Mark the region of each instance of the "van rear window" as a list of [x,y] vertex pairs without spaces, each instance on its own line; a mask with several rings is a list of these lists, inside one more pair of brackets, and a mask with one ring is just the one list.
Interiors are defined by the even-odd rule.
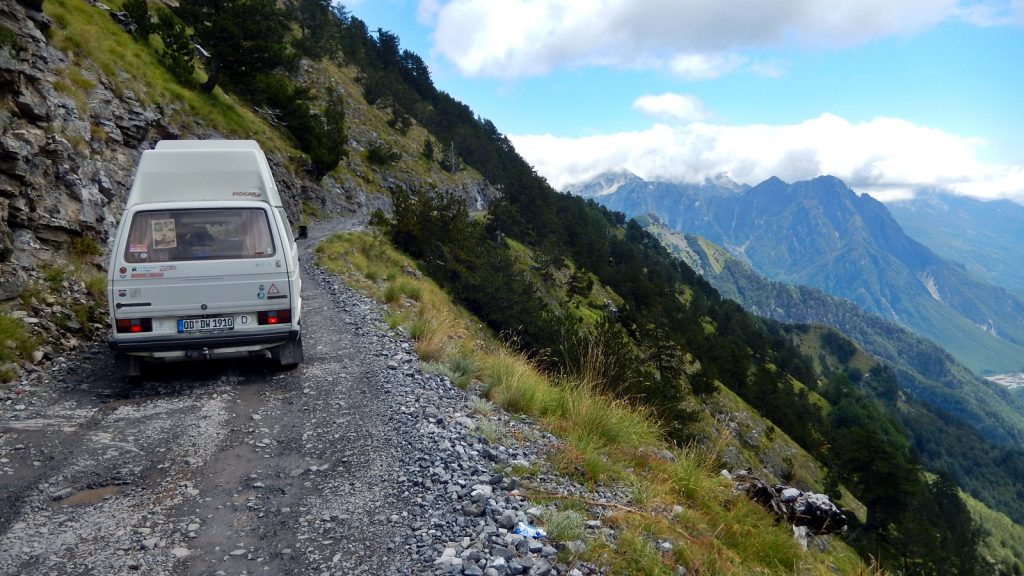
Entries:
[[228,209],[181,209],[157,211],[143,211],[135,214],[131,223],[125,254],[125,262],[132,263],[261,258],[275,255],[275,248],[266,212],[258,208],[232,208]]

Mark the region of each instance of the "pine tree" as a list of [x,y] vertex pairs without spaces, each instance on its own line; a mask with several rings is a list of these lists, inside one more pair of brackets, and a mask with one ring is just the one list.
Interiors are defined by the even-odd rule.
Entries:
[[163,9],[158,12],[157,31],[161,38],[163,46],[158,56],[161,63],[179,83],[185,86],[192,86],[192,78],[195,70],[193,47],[183,23],[167,9]]
[[285,14],[278,6],[275,0],[181,0],[177,14],[192,27],[200,45],[211,55],[207,81],[200,88],[209,93],[221,82],[221,75],[233,84],[246,88],[262,73],[270,71],[293,62],[293,56],[286,43],[289,27]]
[[[332,10],[332,2],[328,0],[299,0],[291,9],[292,18],[298,23],[301,33],[295,40],[293,44],[297,50],[306,56],[313,59],[329,58],[337,55],[340,50],[342,19]],[[342,15],[345,9],[341,5]]]
[[134,38],[142,42],[146,42],[149,36],[154,30],[148,5],[147,0],[126,0],[121,7],[128,15],[134,27],[133,34]]

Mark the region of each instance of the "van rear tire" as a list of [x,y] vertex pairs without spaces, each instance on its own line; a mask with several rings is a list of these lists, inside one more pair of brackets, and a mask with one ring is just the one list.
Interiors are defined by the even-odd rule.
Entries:
[[272,349],[271,354],[271,361],[276,368],[282,370],[291,370],[295,368],[304,361],[304,350],[301,335],[296,340],[285,343]]

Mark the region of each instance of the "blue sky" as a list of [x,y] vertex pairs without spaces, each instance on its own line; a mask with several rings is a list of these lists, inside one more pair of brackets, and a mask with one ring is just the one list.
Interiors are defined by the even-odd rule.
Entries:
[[1024,0],[901,0],[761,0],[355,0],[344,5],[373,30],[383,28],[399,35],[403,47],[418,53],[429,64],[435,85],[463,102],[511,138],[520,154],[557,188],[607,170],[628,169],[646,178],[698,181],[721,174],[751,185],[773,175],[792,181],[827,173],[839,176],[857,190],[883,198],[903,197],[918,189],[938,187],[974,196],[1024,198]]

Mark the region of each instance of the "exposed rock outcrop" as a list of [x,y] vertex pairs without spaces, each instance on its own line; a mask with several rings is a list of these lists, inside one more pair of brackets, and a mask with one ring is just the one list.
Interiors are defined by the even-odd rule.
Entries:
[[[75,65],[73,60],[49,44],[43,31],[52,25],[48,17],[22,4],[4,3],[0,6],[0,25],[13,32],[14,42],[0,47],[0,102],[0,151],[0,262],[5,278],[23,278],[25,271],[63,251],[71,239],[85,235],[103,242],[112,230],[139,151],[161,119],[158,109],[142,105],[130,91],[115,91],[107,78]],[[73,73],[81,85],[90,86],[86,101],[77,100],[60,89]],[[0,289],[0,300],[17,296],[25,282],[5,281]]]
[[844,514],[831,500],[827,495],[802,491],[796,488],[780,484],[770,485],[759,478],[743,471],[731,473],[723,470],[723,475],[733,481],[736,491],[746,494],[748,498],[771,512],[778,521],[784,521],[793,526],[796,537],[806,549],[809,536],[844,533],[847,527],[847,520]]

